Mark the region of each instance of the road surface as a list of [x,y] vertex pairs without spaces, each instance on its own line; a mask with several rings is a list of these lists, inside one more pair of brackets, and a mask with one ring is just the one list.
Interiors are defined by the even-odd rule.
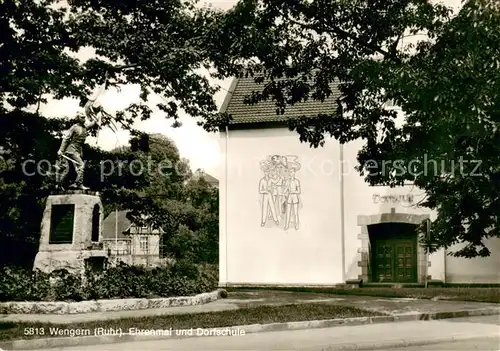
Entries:
[[[500,351],[500,340],[498,336],[490,338],[484,338],[452,342],[447,342],[422,346],[417,346],[402,348],[392,349],[392,351],[451,351],[449,350],[458,351],[471,351],[475,350],[480,351]],[[474,317],[451,319],[448,322],[462,323],[466,322],[473,323],[491,324],[500,326],[500,316],[491,316],[487,317]]]
[[500,351],[499,338],[488,338],[486,339],[478,339],[466,341],[449,342],[429,345],[421,346],[416,346],[402,348],[392,349],[390,351],[458,351]]
[[[500,351],[500,316],[488,316],[435,321],[425,321],[392,323],[290,331],[249,334],[242,336],[232,336],[198,337],[183,339],[169,339],[89,346],[60,348],[57,350],[76,351],[113,351],[180,350],[184,351],[213,350],[221,351],[236,350],[240,351],[269,350],[278,350],[329,351],[353,349],[374,350],[385,350],[389,349],[409,351],[426,350],[463,350]],[[53,351],[58,349],[49,349]]]

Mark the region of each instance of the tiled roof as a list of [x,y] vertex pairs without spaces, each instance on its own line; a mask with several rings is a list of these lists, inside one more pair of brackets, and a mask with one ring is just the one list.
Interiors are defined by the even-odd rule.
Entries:
[[[139,233],[145,235],[154,235],[158,234],[163,231],[162,229],[156,230],[149,228],[145,231],[142,230],[129,220],[126,216],[129,211],[124,210],[116,212],[114,211],[109,214],[103,222],[102,227],[103,227],[102,234],[103,239],[115,239],[115,234],[118,239],[123,239],[130,238],[130,235],[138,234]],[[118,223],[118,229],[117,233],[115,232],[116,224],[116,219]]]
[[341,95],[336,84],[330,84],[333,94],[323,102],[309,98],[308,100],[297,103],[292,106],[288,104],[283,115],[277,115],[275,101],[271,99],[265,101],[261,101],[254,105],[244,104],[245,97],[251,95],[252,92],[261,92],[264,88],[266,82],[260,84],[255,82],[255,78],[250,76],[248,77],[238,78],[234,79],[220,112],[226,112],[232,116],[231,124],[247,124],[267,122],[280,122],[285,121],[290,118],[296,118],[304,116],[309,117],[315,117],[321,114],[334,114],[337,108],[336,99]]
[[124,233],[129,230],[131,226],[131,222],[127,219],[126,215],[128,211],[117,211],[119,212],[112,211],[106,218],[103,222],[102,227],[102,235],[103,239],[114,239],[115,237],[116,219],[118,223],[118,227],[117,236],[120,239],[126,238],[130,237],[124,234]]
[[218,185],[219,183],[218,179],[203,171],[198,170],[197,172],[196,170],[195,176],[194,174],[195,179],[203,178],[207,183],[215,185]]

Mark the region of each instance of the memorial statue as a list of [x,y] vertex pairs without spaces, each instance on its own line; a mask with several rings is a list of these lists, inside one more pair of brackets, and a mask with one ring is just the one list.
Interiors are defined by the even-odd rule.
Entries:
[[100,127],[100,119],[98,116],[98,110],[92,106],[93,102],[90,99],[85,108],[86,115],[85,118],[78,118],[77,122],[70,127],[63,139],[57,154],[59,158],[56,168],[59,174],[57,180],[60,188],[67,175],[69,170],[66,165],[72,165],[76,173],[76,177],[70,188],[84,190],[88,190],[88,188],[83,185],[83,180],[85,164],[82,153],[85,141],[92,130]]
[[89,190],[83,183],[85,164],[82,153],[84,144],[90,132],[98,132],[101,126],[102,119],[103,115],[107,118],[111,128],[116,134],[117,130],[113,122],[110,114],[104,111],[100,103],[96,102],[98,96],[102,93],[106,86],[106,81],[97,92],[93,93],[93,97],[89,98],[84,108],[86,116],[78,118],[76,123],[70,127],[63,139],[57,154],[59,158],[56,165],[58,188],[62,188],[62,184],[66,179],[69,170],[68,166],[72,166],[76,173],[75,181],[70,185],[70,189]]

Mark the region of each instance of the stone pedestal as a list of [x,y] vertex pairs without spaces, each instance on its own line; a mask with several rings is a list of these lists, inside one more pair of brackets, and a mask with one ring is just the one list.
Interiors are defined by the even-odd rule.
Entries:
[[101,226],[103,219],[103,208],[100,198],[97,193],[73,191],[71,194],[51,195],[47,199],[42,221],[39,249],[34,262],[34,268],[46,273],[61,269],[65,269],[71,273],[82,273],[88,264],[94,265],[102,263],[107,255],[102,246],[101,237]]

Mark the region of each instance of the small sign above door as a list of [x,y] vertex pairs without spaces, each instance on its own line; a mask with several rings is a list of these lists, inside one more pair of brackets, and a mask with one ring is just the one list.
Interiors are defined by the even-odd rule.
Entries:
[[374,203],[403,203],[412,204],[414,203],[414,199],[413,195],[408,194],[404,195],[389,195],[373,194],[372,198]]

